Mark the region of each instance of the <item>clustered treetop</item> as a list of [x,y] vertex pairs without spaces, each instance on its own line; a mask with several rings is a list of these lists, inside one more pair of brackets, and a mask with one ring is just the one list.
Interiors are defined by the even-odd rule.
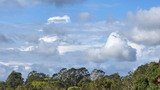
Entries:
[[14,71],[10,74],[5,82],[1,81],[0,84],[0,90],[160,90],[160,63],[152,62],[151,63],[139,66],[134,72],[130,72],[127,76],[122,77],[117,73],[115,73],[111,75],[105,75],[105,73],[104,71],[95,69],[90,73],[89,72],[86,68],[81,68],[77,69],[73,68],[69,69],[64,68],[62,69],[57,73],[52,75],[52,77],[43,73],[40,73],[36,71],[33,71],[29,73],[27,79],[24,81],[23,77],[22,79],[22,74],[19,72]]

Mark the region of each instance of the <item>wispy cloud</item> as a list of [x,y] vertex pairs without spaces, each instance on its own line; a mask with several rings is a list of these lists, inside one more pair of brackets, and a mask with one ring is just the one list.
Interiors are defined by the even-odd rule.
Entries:
[[71,22],[71,20],[69,16],[67,15],[65,15],[61,17],[60,16],[50,17],[48,20],[47,24],[59,24],[63,23],[66,24]]

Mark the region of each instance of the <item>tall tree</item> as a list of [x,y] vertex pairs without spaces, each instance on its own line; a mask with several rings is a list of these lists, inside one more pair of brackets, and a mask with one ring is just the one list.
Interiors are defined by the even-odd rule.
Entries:
[[8,77],[6,81],[7,86],[14,89],[18,87],[18,86],[23,84],[24,80],[23,82],[22,74],[18,72],[14,71],[12,71],[10,75]]
[[61,71],[57,74],[55,74],[54,73],[53,78],[58,79],[62,82],[63,82],[64,86],[68,86],[77,85],[80,80],[85,77],[88,77],[89,79],[89,71],[85,68],[80,68],[78,69],[72,68],[68,70],[66,69],[59,70]]
[[105,73],[104,71],[96,69],[94,69],[91,73],[90,77],[92,81],[93,80],[99,79],[103,77],[104,77]]

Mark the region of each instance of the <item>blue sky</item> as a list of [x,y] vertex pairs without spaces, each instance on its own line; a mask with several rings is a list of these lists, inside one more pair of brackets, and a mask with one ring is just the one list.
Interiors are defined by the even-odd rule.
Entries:
[[0,76],[0,80],[5,80],[7,75],[13,70],[22,72],[23,76],[26,77],[29,72],[33,70],[46,73],[51,75],[59,70],[64,67],[69,68],[74,67],[76,68],[81,67],[85,67],[91,71],[95,68],[104,70],[106,74],[110,74],[118,72],[122,75],[126,75],[130,71],[134,71],[139,65],[147,63],[153,61],[158,61],[159,57],[158,53],[160,53],[160,1],[156,0],[148,1],[144,0],[138,1],[132,0],[93,0],[27,0],[0,0]]
[[151,7],[160,5],[158,0],[150,1],[140,0],[142,1],[137,1],[119,0],[105,0],[97,1],[99,0],[91,1],[93,0],[88,0],[84,2],[83,3],[71,5],[61,6],[57,7],[52,4],[52,5],[45,4],[28,6],[24,7],[12,5],[13,6],[8,6],[6,5],[0,9],[0,16],[1,22],[14,23],[44,23],[48,17],[55,16],[61,16],[65,14],[70,15],[70,17],[72,17],[73,21],[77,22],[77,14],[81,12],[88,12],[94,16],[94,20],[92,21],[96,21],[103,20],[108,17],[113,17],[117,19],[121,19],[126,17],[126,16],[129,11],[133,11],[134,12],[140,9],[148,9]]

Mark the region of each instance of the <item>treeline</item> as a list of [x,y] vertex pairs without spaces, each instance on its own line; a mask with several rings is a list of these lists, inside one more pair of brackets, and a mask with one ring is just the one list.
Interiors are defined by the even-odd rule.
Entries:
[[61,69],[58,73],[55,74],[51,77],[43,73],[39,73],[35,71],[30,72],[28,75],[27,79],[24,81],[23,77],[22,79],[22,74],[19,72],[14,71],[10,74],[5,82],[1,81],[0,84],[0,90],[160,90],[160,63],[152,62],[151,63],[139,66],[134,72],[130,72],[127,76],[123,77],[122,77],[117,73],[110,75],[105,75],[105,73],[101,70],[94,69],[90,74],[89,71],[85,68],[81,68],[77,69],[73,68],[67,70],[66,68]]

